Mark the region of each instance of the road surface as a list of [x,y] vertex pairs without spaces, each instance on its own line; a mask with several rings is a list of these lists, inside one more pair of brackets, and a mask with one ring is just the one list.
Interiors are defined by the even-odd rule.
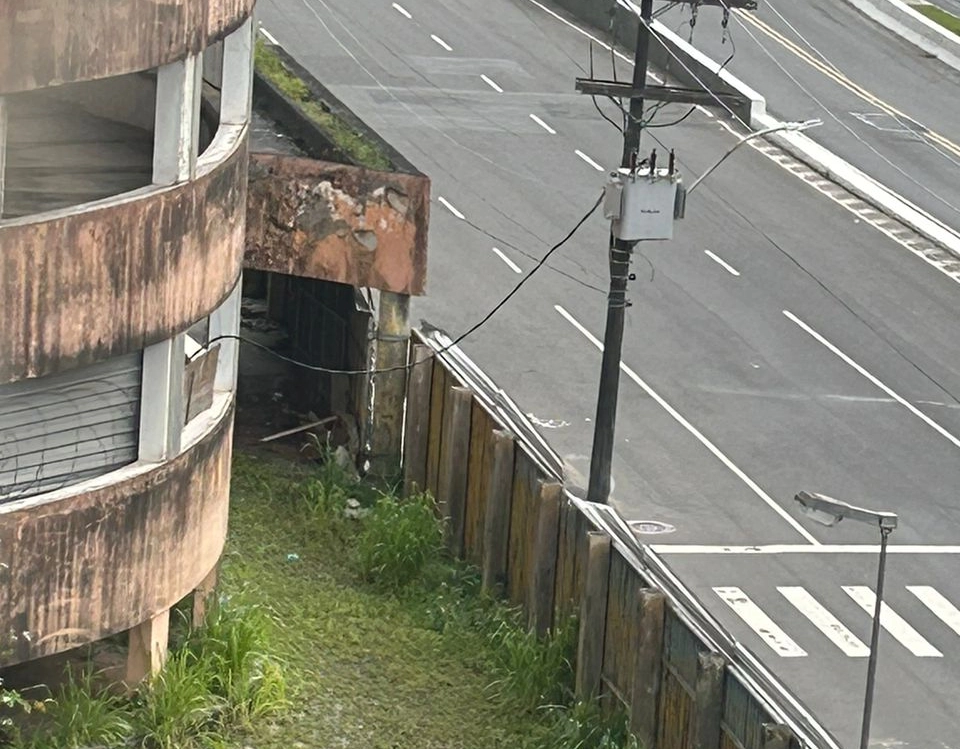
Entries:
[[[960,506],[954,492],[960,481],[960,348],[957,344],[957,275],[948,261],[792,161],[745,146],[692,195],[674,241],[642,246],[630,295],[614,471],[614,502],[631,519],[666,522],[674,532],[649,539],[684,545],[689,553],[666,557],[743,641],[766,659],[847,745],[855,744],[863,666],[837,657],[831,640],[801,637],[806,655],[787,659],[774,652],[712,588],[739,588],[765,607],[778,603],[776,586],[805,587],[814,597],[842,585],[871,585],[872,558],[837,552],[832,545],[871,543],[869,528],[823,529],[797,518],[789,498],[803,488],[901,512],[896,544],[953,544]],[[260,22],[279,42],[433,180],[428,296],[415,304],[415,313],[457,335],[482,317],[589,208],[620,151],[620,136],[572,86],[588,59],[586,37],[530,0],[408,0],[398,5],[383,0],[261,0]],[[494,317],[463,344],[466,351],[531,414],[574,473],[586,473],[600,356],[591,338],[602,335],[605,306],[607,225],[595,215]],[[941,656],[885,659],[879,691],[890,708],[876,713],[876,733],[920,748],[953,741],[955,723],[925,705],[955,704],[960,694],[960,644],[937,632]],[[647,131],[644,148],[653,147],[653,135],[676,149],[690,182],[733,143],[725,124],[697,112],[676,127]],[[960,585],[951,574],[953,555],[898,554],[890,566],[907,584],[932,586],[952,604],[960,604]],[[718,565],[716,545],[803,545],[808,554],[725,557]],[[798,610],[771,609],[785,630],[803,619]],[[664,122],[684,109],[663,110]]]

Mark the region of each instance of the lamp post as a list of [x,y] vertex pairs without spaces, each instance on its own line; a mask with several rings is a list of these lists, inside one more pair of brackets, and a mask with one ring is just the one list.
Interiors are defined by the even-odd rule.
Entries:
[[879,527],[881,538],[874,608],[861,730],[860,749],[868,749],[878,651],[878,646],[888,539],[891,532],[897,527],[898,517],[895,513],[865,509],[819,494],[802,491],[795,496],[795,501],[800,505],[802,512],[816,522],[828,526],[833,526],[846,518]]

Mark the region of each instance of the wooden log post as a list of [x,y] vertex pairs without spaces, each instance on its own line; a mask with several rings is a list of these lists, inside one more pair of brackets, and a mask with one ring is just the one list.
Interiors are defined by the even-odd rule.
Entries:
[[427,455],[429,435],[431,382],[433,369],[431,348],[423,344],[415,344],[412,349],[410,377],[408,383],[404,445],[404,495],[408,496],[427,490]]
[[695,690],[695,708],[691,717],[692,749],[717,749],[720,743],[721,723],[723,712],[723,694],[725,662],[722,656],[713,652],[704,652],[699,654]]
[[128,688],[132,690],[145,679],[161,670],[165,662],[168,651],[169,623],[170,611],[166,610],[128,630],[128,648],[125,683]]
[[482,587],[485,592],[495,595],[501,594],[505,585],[507,566],[509,533],[515,452],[515,442],[513,436],[505,431],[493,430],[491,446],[492,454],[490,473],[487,485],[486,509],[483,526]]
[[468,388],[455,386],[447,391],[444,401],[444,414],[437,500],[441,515],[446,521],[447,542],[451,552],[457,558],[462,558],[463,548],[469,456],[470,426],[472,393]]
[[218,577],[218,566],[215,566],[193,591],[192,596],[192,609],[191,624],[194,629],[199,628],[204,624],[214,601]]
[[636,735],[645,749],[655,749],[658,734],[659,704],[662,676],[662,661],[665,619],[665,596],[661,591],[650,588],[642,588],[637,591],[636,613],[638,625],[638,639],[635,652],[634,677],[630,710],[631,729]]
[[764,724],[762,733],[763,737],[762,749],[791,749],[793,737],[791,730],[786,725],[778,724]]
[[611,538],[605,532],[589,532],[586,539],[587,545],[584,594],[581,603],[576,671],[576,694],[579,699],[586,700],[599,697],[600,693],[603,653],[606,630],[606,618],[611,549]]
[[528,625],[540,636],[545,635],[553,625],[559,537],[560,512],[562,493],[562,484],[555,482],[539,482],[538,489],[537,522],[534,551],[534,567],[527,599],[530,603]]

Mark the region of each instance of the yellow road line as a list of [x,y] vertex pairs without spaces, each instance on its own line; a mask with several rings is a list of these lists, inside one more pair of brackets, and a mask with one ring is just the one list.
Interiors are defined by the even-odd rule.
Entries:
[[[887,114],[898,119],[903,119],[910,123],[916,122],[911,117],[878,97],[849,78],[835,67],[818,59],[763,21],[744,11],[734,10],[738,18],[750,24],[815,69],[827,77],[856,95],[863,100]],[[923,131],[915,131],[917,135],[929,138],[955,155],[960,157],[960,145],[925,127]]]

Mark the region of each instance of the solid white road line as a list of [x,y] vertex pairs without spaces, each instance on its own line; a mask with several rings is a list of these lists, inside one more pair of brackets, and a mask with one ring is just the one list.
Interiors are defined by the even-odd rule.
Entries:
[[931,586],[909,586],[905,588],[911,593],[945,624],[958,635],[960,635],[960,611],[944,596]]
[[497,247],[492,247],[493,252],[513,271],[518,274],[522,274],[522,269],[518,266]]
[[451,46],[447,44],[444,40],[435,34],[431,34],[431,39],[434,41],[444,49],[449,52],[453,51]]
[[759,637],[781,657],[803,657],[808,654],[771,619],[738,587],[713,587],[714,591]]
[[275,37],[262,26],[260,26],[259,29],[260,33],[273,45],[279,46],[279,43]]
[[445,198],[441,196],[438,196],[438,201],[448,209],[455,216],[459,219],[465,219],[465,215],[457,209]]
[[797,586],[785,586],[776,588],[793,606],[843,652],[850,657],[865,657],[869,655],[869,648],[813,597],[805,588]]
[[[723,453],[706,437],[653,389],[628,366],[621,361],[620,366],[621,370],[642,389],[677,422],[692,435],[725,466],[765,503],[794,529],[800,535],[811,544],[818,545],[819,541],[782,507],[777,503]],[[603,344],[568,312],[561,305],[555,305],[555,309],[588,340],[602,352]]]
[[480,76],[482,80],[486,83],[498,93],[503,93],[503,89],[494,81],[483,73]]
[[740,276],[740,273],[734,268],[721,258],[710,250],[704,250],[706,255],[717,263],[733,276]]
[[550,126],[543,120],[535,114],[530,114],[529,116],[533,121],[539,125],[550,134],[554,135],[557,131]]
[[[876,555],[879,551],[879,546],[870,544],[844,545],[819,544],[815,545],[799,544],[779,544],[744,546],[665,544],[654,544],[648,547],[658,554],[707,555],[765,555],[814,553],[819,554],[867,554]],[[889,554],[950,555],[960,554],[960,546],[950,545],[892,545],[887,548]]]
[[[899,615],[890,608],[884,601],[881,605],[880,624],[887,632],[915,655],[919,657],[943,657],[942,653],[937,649]],[[866,612],[872,617],[876,601],[875,592],[867,586],[841,586],[844,591]]]
[[960,440],[873,375],[791,312],[783,310],[784,315],[876,386],[903,406],[955,446],[960,448]]
[[403,7],[399,3],[393,2],[392,6],[396,11],[400,13],[408,19],[412,19],[412,15]]
[[583,152],[576,148],[575,152],[578,156],[588,164],[594,168],[599,171],[604,171],[604,168],[590,157]]

